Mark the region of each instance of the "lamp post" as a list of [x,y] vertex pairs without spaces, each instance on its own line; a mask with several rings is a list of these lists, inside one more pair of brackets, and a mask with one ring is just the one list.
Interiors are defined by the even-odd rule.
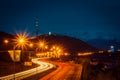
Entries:
[[14,66],[13,65],[14,68],[14,73],[13,77],[14,75],[14,80],[15,80],[15,46],[13,46],[13,54],[14,58],[13,56],[14,61],[13,59],[14,64],[13,62]]
[[[25,48],[28,44],[29,41],[26,34],[17,34],[16,38],[12,40],[14,41],[13,44],[14,42],[13,48],[13,52],[14,56],[13,54],[14,59],[13,57],[14,61],[13,59],[14,63],[14,80],[15,80],[15,63],[17,58],[16,55],[16,48],[21,48],[22,51],[24,47]],[[22,53],[21,52],[21,54],[22,54]]]
[[[15,70],[17,68],[15,68],[16,56],[16,47],[18,47],[14,45],[13,47],[14,59],[14,80],[15,80],[15,72],[16,74]],[[19,38],[17,39],[17,43],[19,46],[23,46],[24,44],[24,40],[25,42],[24,38]],[[23,48],[22,47],[22,49],[23,49]]]
[[40,42],[39,45],[39,47],[41,48],[41,52],[44,56],[43,52],[44,44],[45,46],[44,42]]
[[[23,33],[23,34],[17,34],[17,36],[14,39],[12,39],[13,40],[13,43],[9,43],[13,45],[13,48],[12,48],[13,50],[12,50],[12,54],[11,55],[12,55],[12,59],[13,59],[13,69],[14,69],[13,78],[15,80],[15,69],[16,67],[15,67],[15,63],[18,59],[20,59],[20,57],[18,58],[18,54],[16,53],[16,49],[20,49],[21,48],[22,51],[24,48],[26,48],[27,45],[29,45],[29,39],[26,37],[29,36],[26,33]],[[6,39],[4,41],[5,44],[8,44],[10,41]],[[32,45],[31,45],[32,46]],[[13,54],[13,55],[12,54]],[[17,55],[16,54],[17,54]],[[20,55],[19,56],[20,56]]]

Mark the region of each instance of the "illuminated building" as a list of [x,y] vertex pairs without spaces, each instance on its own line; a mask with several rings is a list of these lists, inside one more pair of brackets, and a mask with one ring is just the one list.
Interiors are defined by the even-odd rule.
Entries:
[[114,51],[114,46],[110,46],[110,49],[113,53]]

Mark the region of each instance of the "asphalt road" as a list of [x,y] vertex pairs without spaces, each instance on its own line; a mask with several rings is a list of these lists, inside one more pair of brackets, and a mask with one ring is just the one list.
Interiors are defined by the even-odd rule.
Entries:
[[82,71],[82,65],[80,64],[76,64],[67,62],[67,63],[56,62],[52,62],[52,64],[55,64],[59,66],[56,70],[47,75],[40,79],[38,80],[80,80]]

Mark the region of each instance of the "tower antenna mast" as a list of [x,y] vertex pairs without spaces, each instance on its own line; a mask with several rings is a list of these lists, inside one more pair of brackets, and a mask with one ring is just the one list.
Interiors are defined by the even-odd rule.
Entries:
[[39,28],[38,22],[38,18],[36,18],[36,25],[35,23],[36,31],[36,39],[38,36],[39,29],[38,26]]

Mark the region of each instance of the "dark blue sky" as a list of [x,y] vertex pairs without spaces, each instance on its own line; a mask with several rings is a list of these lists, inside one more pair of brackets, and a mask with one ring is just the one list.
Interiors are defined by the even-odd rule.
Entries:
[[120,36],[119,32],[120,30],[120,1],[118,0],[0,0],[0,29],[1,31],[5,31],[10,33],[14,33],[17,31],[23,31],[27,30],[30,34],[35,34],[35,23],[36,17],[38,17],[39,25],[39,34],[47,33],[50,31],[53,33],[65,34],[81,38],[82,39],[86,39],[84,40],[95,38],[115,38],[113,37],[119,38]]

